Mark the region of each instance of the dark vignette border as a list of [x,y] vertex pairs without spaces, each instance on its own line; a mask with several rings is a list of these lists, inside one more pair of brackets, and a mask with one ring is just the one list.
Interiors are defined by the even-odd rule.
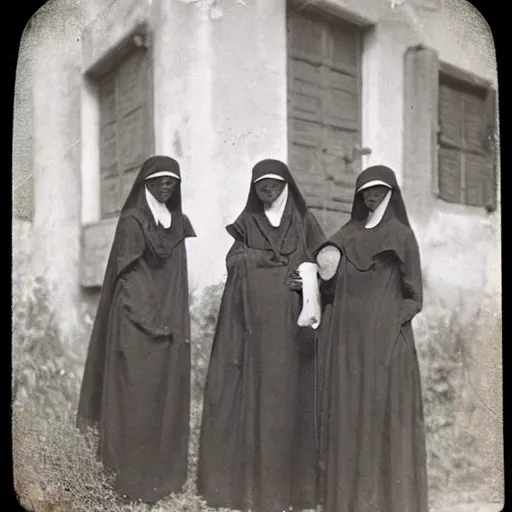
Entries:
[[[506,3],[493,0],[471,0],[472,5],[477,8],[487,21],[493,34],[498,62],[499,100],[500,115],[501,167],[506,172],[501,172],[501,190],[507,190],[506,185],[510,167],[506,150],[510,144],[510,128],[507,122],[510,103],[510,55],[507,62],[506,44],[510,40],[507,33],[510,24],[505,7]],[[7,58],[7,79],[7,89],[1,96],[6,109],[1,117],[3,124],[7,125],[7,136],[1,138],[7,149],[1,155],[11,155],[5,159],[5,168],[11,169],[11,182],[12,178],[13,109],[16,68],[20,43],[24,28],[30,19],[46,2],[39,0],[21,0],[13,3],[10,13],[5,5],[5,20],[7,31],[7,51],[2,52]],[[5,471],[9,473],[9,488],[1,486],[9,493],[1,497],[9,503],[8,510],[24,510],[16,499],[12,476],[12,443],[11,414],[11,343],[3,342],[4,353],[0,359],[5,369],[0,372],[3,382],[0,388],[3,401],[2,412],[4,416],[0,423],[10,427],[0,446],[2,450],[2,461],[6,467]],[[503,345],[503,364],[505,451],[505,511],[512,510],[511,500],[512,491],[507,492],[512,486],[512,442],[507,434],[511,428],[512,422],[506,413],[511,410],[510,397],[505,385],[506,364],[512,351],[505,341]],[[11,281],[12,251],[1,251],[0,256],[3,261],[0,266],[2,280],[0,288],[11,304]],[[0,208],[4,209],[6,219],[12,219],[12,200],[11,185],[9,184],[5,198],[0,201]],[[505,199],[502,203],[502,240],[506,239],[507,224],[506,220],[507,204]],[[505,277],[509,268],[505,265],[502,269],[503,279],[503,313],[506,305]],[[502,261],[508,261],[506,257],[507,245],[502,243]],[[507,316],[503,314],[503,334],[507,332]],[[9,227],[12,241],[12,223],[8,222]],[[506,341],[506,333],[502,338]]]

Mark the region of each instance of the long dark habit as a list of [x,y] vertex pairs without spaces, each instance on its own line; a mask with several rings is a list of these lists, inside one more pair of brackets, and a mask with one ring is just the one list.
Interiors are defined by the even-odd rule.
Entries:
[[[190,383],[190,328],[187,265],[184,239],[196,236],[188,218],[182,213],[180,169],[176,160],[156,155],[144,163],[122,208],[106,270],[96,317],[94,323],[84,372],[77,419],[78,426],[83,430],[89,426],[99,428],[99,456],[106,468],[116,473],[116,488],[121,495],[151,503],[181,488],[186,479],[189,429]],[[158,171],[170,171],[180,177],[178,184],[166,205],[173,217],[169,230],[154,221],[145,196],[145,179]]]
[[[287,286],[288,276],[303,262],[313,262],[312,250],[325,239],[314,216],[309,212],[303,197],[285,164],[274,160],[264,160],[254,167],[246,206],[236,221],[226,229],[235,240],[226,258],[228,273],[214,338],[205,392],[199,456],[198,489],[210,506],[266,512],[280,512],[292,506],[301,509],[314,508],[317,502],[317,454],[314,411],[314,329],[298,327],[297,322],[301,308],[301,295]],[[288,199],[280,225],[273,228],[264,213],[262,203],[255,191],[254,180],[272,173],[283,178],[289,186]]]
[[[425,435],[420,377],[411,321],[422,308],[422,280],[419,250],[414,233],[410,226],[401,192],[393,170],[383,166],[373,166],[361,173],[357,180],[351,218],[330,240],[321,246],[333,245],[342,253],[336,275],[321,288],[325,291],[330,288],[332,296],[332,318],[322,343],[324,366],[321,442],[322,493],[326,512],[427,512],[427,485]],[[369,213],[359,188],[378,179],[391,187],[391,198],[380,223],[369,229],[364,227]]]

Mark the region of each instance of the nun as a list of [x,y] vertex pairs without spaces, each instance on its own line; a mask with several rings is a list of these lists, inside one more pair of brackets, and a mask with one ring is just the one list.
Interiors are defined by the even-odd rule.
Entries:
[[[314,508],[317,503],[317,439],[315,435],[315,336],[322,316],[311,283],[316,283],[317,271],[312,251],[325,240],[322,230],[308,207],[287,166],[280,161],[269,159],[258,162],[254,167],[246,206],[235,222],[226,227],[234,241],[226,259],[228,273],[219,313],[206,382],[199,452],[198,490],[210,506],[257,512],[280,512],[284,510]],[[296,288],[301,281],[309,284],[305,294]]]
[[99,304],[92,331],[82,384],[77,419],[78,427],[83,431],[90,426],[99,430],[98,454],[106,469],[114,473],[116,490],[127,500],[154,503],[172,492],[179,491],[186,480],[189,430],[190,384],[190,322],[185,238],[196,236],[189,220],[182,212],[180,167],[177,161],[165,156],[153,156],[144,162],[121,211],[104,278]]
[[316,251],[322,293],[331,296],[323,300],[332,303],[332,316],[324,340],[324,376],[322,399],[320,447],[321,493],[326,512],[427,512],[427,487],[425,433],[419,368],[411,321],[422,308],[422,277],[418,246],[394,172],[388,167],[379,165],[367,168],[358,176],[350,220]]

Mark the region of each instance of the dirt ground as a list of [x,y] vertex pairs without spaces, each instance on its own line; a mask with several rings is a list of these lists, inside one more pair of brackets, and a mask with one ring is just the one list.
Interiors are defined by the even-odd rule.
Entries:
[[485,503],[479,502],[481,503],[468,503],[456,504],[452,503],[435,505],[432,507],[430,512],[501,512],[503,509],[503,504],[499,504]]

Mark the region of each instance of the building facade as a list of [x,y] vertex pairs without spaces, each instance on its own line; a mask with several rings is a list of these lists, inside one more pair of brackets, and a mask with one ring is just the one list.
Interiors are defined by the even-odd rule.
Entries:
[[[441,475],[439,457],[467,434],[482,466],[475,474],[474,485],[484,488],[485,499],[501,499],[501,304],[499,182],[497,154],[497,70],[491,34],[482,17],[465,0],[128,0],[79,2],[52,0],[32,18],[25,32],[20,53],[15,111],[14,216],[15,271],[45,278],[63,339],[85,347],[83,333],[93,316],[119,209],[143,160],[155,153],[177,157],[182,167],[184,208],[199,236],[188,245],[191,292],[197,304],[209,286],[222,284],[225,277],[225,255],[231,243],[224,226],[234,220],[245,203],[251,168],[258,159],[271,156],[286,161],[327,234],[331,234],[348,218],[356,175],[367,165],[388,164],[397,174],[421,249],[425,284],[425,310],[415,321],[426,394],[435,398],[431,414],[442,416],[446,366],[457,366],[457,386],[447,404],[452,412],[447,425],[432,425],[430,465]],[[454,460],[446,476],[455,486],[472,479]]]

